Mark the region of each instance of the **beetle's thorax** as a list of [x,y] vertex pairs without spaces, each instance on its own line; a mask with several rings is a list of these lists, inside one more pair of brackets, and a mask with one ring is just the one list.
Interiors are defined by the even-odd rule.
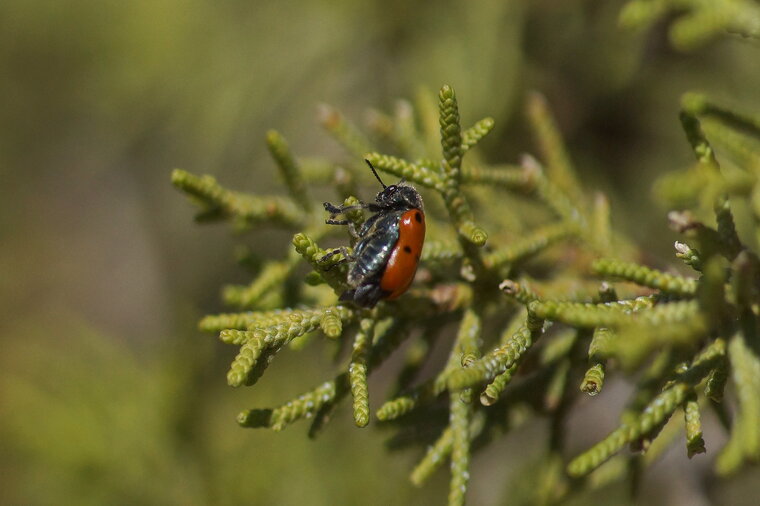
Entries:
[[376,201],[377,205],[390,210],[422,209],[423,206],[421,197],[417,191],[410,185],[403,183],[388,186],[376,195]]

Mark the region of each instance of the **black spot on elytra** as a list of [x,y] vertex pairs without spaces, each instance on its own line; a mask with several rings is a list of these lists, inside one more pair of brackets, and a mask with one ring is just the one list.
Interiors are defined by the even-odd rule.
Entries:
[[411,247],[407,245],[403,247],[404,252],[407,253],[411,253],[412,251]]
[[419,223],[423,222],[422,221],[422,217],[420,212],[416,212],[415,215],[415,220]]

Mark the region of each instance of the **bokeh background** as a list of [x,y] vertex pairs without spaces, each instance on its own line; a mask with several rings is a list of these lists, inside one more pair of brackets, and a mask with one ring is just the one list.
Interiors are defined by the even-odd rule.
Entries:
[[[368,108],[393,110],[397,99],[435,92],[444,82],[456,88],[465,126],[490,114],[498,127],[482,144],[487,160],[513,163],[522,152],[534,150],[521,114],[524,94],[533,88],[543,92],[553,107],[577,167],[587,185],[610,194],[616,226],[646,246],[653,257],[667,257],[672,239],[648,188],[657,175],[686,165],[692,159],[677,120],[680,93],[694,89],[760,111],[759,44],[732,38],[715,39],[688,53],[674,51],[667,38],[668,19],[641,33],[622,29],[617,22],[622,0],[402,1],[339,0],[270,2],[234,0],[2,0],[0,10],[0,504],[433,504],[445,501],[447,473],[441,472],[422,490],[413,489],[406,479],[418,453],[386,451],[383,430],[357,430],[344,409],[316,441],[309,440],[300,424],[282,433],[238,429],[234,417],[241,408],[277,405],[333,374],[329,356],[318,349],[283,355],[254,389],[227,388],[224,374],[234,352],[195,330],[200,315],[221,311],[219,292],[222,283],[245,283],[247,273],[232,261],[236,239],[225,226],[198,226],[192,222],[193,208],[168,182],[172,167],[212,174],[229,187],[265,193],[275,191],[277,181],[263,141],[269,127],[282,131],[298,155],[336,156],[341,152],[316,123],[317,104],[327,102],[361,125]],[[722,484],[705,482],[712,452],[687,464],[680,447],[646,476],[644,494],[650,504],[753,504],[759,475],[753,470]],[[471,504],[515,504],[530,476],[516,470],[542,432],[531,426],[475,457]],[[263,257],[281,253],[288,237],[249,241]],[[612,395],[597,400],[596,416],[615,417],[621,405]],[[596,498],[607,505],[623,499],[626,491],[612,487]],[[707,433],[708,449],[715,449],[722,435]]]

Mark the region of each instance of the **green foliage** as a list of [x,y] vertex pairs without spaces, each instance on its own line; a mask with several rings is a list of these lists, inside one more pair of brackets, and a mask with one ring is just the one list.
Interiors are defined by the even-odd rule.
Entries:
[[640,28],[647,26],[672,11],[680,14],[670,29],[669,33],[671,41],[675,47],[684,50],[693,49],[719,34],[726,32],[745,37],[760,38],[760,6],[752,0],[631,0],[621,12],[620,21],[624,26]]
[[[441,157],[437,95],[423,88],[455,85],[461,125],[461,183],[476,225],[489,234],[481,253],[487,273],[514,278],[543,299],[606,303],[587,265],[577,254],[593,243],[600,257],[642,262],[665,273],[692,279],[708,267],[713,251],[702,251],[696,236],[715,226],[711,194],[728,192],[738,236],[753,251],[752,220],[757,204],[758,143],[741,128],[722,128],[758,108],[756,41],[730,37],[704,44],[690,55],[674,53],[661,38],[692,10],[685,1],[645,32],[622,31],[615,21],[625,0],[549,2],[278,2],[143,0],[129,2],[4,0],[0,5],[0,96],[0,164],[4,190],[0,205],[0,277],[5,288],[0,295],[0,504],[429,504],[446,501],[451,443],[444,362],[474,290],[469,280],[476,272],[449,222],[438,189],[421,185],[431,221],[418,282],[398,305],[434,300],[449,310],[416,326],[388,361],[372,370],[373,352],[367,358],[370,429],[353,430],[349,358],[362,316],[344,323],[334,311],[325,311],[316,329],[288,341],[253,389],[227,387],[224,367],[251,336],[248,324],[272,326],[279,309],[335,308],[335,291],[345,279],[345,266],[320,259],[351,240],[322,228],[321,200],[371,199],[377,188],[359,159],[371,151],[420,167],[438,167]],[[588,336],[556,322],[515,364],[484,386],[469,425],[472,456],[467,498],[473,504],[535,504],[561,497],[565,461],[605,434],[629,382],[617,359],[603,354],[619,329],[594,328],[598,353],[584,353]],[[727,427],[739,419],[734,367],[726,356],[704,382],[708,403],[696,389],[708,454],[689,467],[684,454],[643,471],[670,442],[683,439],[684,417],[678,410],[637,463],[642,503],[689,488],[709,502],[735,504],[757,495],[757,480],[746,471],[735,480],[700,479],[721,447],[714,407]],[[232,200],[208,206],[206,220],[233,220],[241,233],[190,226],[184,200],[167,184],[169,164],[211,175],[228,189],[290,200],[288,217],[305,216],[305,223],[267,227],[260,199],[246,211]],[[237,430],[230,416],[245,407],[275,409],[326,381],[343,402],[281,433]],[[696,115],[721,164],[720,171],[683,161],[688,152],[675,120],[676,95],[686,88],[704,90],[712,105]],[[669,256],[661,212],[645,194],[656,172],[682,167],[663,188],[682,195],[673,218],[695,226],[682,238],[697,272]],[[630,488],[620,477],[630,463],[625,450],[585,480],[568,482],[573,491],[609,485],[570,502],[612,504]],[[505,344],[527,319],[507,298],[481,314],[482,356]],[[310,126],[313,107],[320,99],[341,105],[344,133],[355,136],[351,152],[330,145],[323,130]],[[555,186],[574,195],[555,168],[561,158],[583,182],[576,204],[584,207],[584,238],[577,239],[572,208],[555,196],[548,207],[541,201]],[[740,255],[723,293],[751,299],[752,264]],[[600,363],[608,373],[599,397],[571,403],[586,370]],[[541,119],[519,114],[525,98],[543,106],[554,135],[530,145],[526,135]],[[404,485],[404,477],[424,455],[440,456],[424,489]],[[378,407],[410,399],[418,407],[381,424]],[[544,456],[549,430],[555,442],[565,433],[565,458]],[[194,335],[199,313],[225,312],[203,321],[218,341]],[[644,255],[620,246],[621,230],[636,234]],[[572,416],[547,416],[544,410],[565,397]],[[314,442],[301,433],[317,417],[326,428]],[[615,285],[624,299],[650,293],[625,283]],[[297,232],[306,236],[301,253],[288,242]],[[527,87],[545,90],[548,100],[524,95]],[[532,150],[542,168],[516,154]],[[700,298],[714,297],[720,287],[715,282]],[[726,307],[719,307],[709,318],[726,318]],[[437,441],[443,453],[425,453]],[[572,362],[562,353],[575,344]],[[381,321],[373,336],[386,336]],[[368,104],[384,108],[361,114]],[[470,350],[465,364],[479,360]]]
[[[729,442],[716,463],[718,473],[734,472],[743,461],[756,461],[760,452],[759,398],[760,364],[756,350],[760,296],[759,257],[739,238],[729,202],[753,194],[726,184],[714,151],[702,129],[701,117],[714,115],[722,124],[717,128],[758,134],[756,119],[713,106],[707,98],[686,96],[681,121],[702,172],[711,174],[697,201],[716,218],[714,227],[685,212],[671,216],[671,222],[695,247],[676,242],[676,255],[702,275],[695,277],[673,274],[623,259],[636,257],[627,240],[610,229],[609,208],[604,199],[588,204],[544,99],[534,93],[528,100],[527,112],[547,167],[527,156],[520,167],[496,168],[462,159],[493,126],[488,118],[462,133],[455,91],[444,85],[439,95],[439,118],[442,159],[436,164],[434,152],[414,162],[374,152],[365,155],[377,169],[404,178],[440,197],[427,196],[430,234],[416,286],[397,302],[384,302],[372,311],[335,305],[335,298],[345,287],[345,271],[332,258],[327,265],[322,259],[327,252],[305,233],[297,233],[292,243],[311,268],[311,288],[303,287],[289,303],[324,303],[324,307],[270,311],[254,296],[245,300],[251,312],[205,317],[200,328],[219,332],[223,341],[241,346],[228,376],[231,385],[252,384],[288,341],[319,329],[330,339],[353,339],[353,351],[345,372],[278,408],[245,410],[238,419],[241,426],[280,429],[301,418],[313,418],[311,435],[324,425],[336,403],[351,392],[355,424],[362,428],[370,422],[367,377],[405,338],[424,351],[442,340],[441,322],[457,322],[458,329],[447,361],[433,376],[415,385],[399,377],[400,392],[381,406],[375,415],[383,424],[394,420],[400,429],[425,426],[440,406],[440,398],[448,396],[448,425],[410,476],[419,486],[447,456],[451,461],[450,505],[464,503],[473,441],[480,433],[509,429],[498,419],[526,404],[538,416],[549,416],[554,429],[545,452],[546,464],[560,460],[565,442],[561,421],[580,389],[567,388],[570,378],[581,377],[580,391],[596,396],[611,373],[632,373],[651,361],[629,408],[622,414],[621,425],[595,446],[568,462],[566,476],[578,478],[591,473],[626,445],[646,450],[678,408],[683,409],[688,457],[704,452],[698,387],[704,383],[705,397],[720,402],[729,375],[737,392],[738,410]],[[209,209],[221,208],[233,224],[252,214],[238,202],[282,200],[233,194],[206,179],[175,172],[174,183]],[[289,208],[301,207],[306,216],[320,217],[320,210],[305,198],[308,174],[301,174],[279,135],[269,133],[268,140],[294,199]],[[509,197],[517,193],[543,204],[548,212],[504,243],[488,241],[488,228],[509,236],[499,224],[519,222],[525,201]],[[332,109],[324,124],[348,152],[358,155],[372,143]],[[563,473],[554,473],[539,494],[557,499],[574,490]],[[388,126],[412,137],[400,145],[416,150],[431,143],[412,123]],[[242,221],[284,227],[294,224],[277,212]],[[557,281],[570,278],[589,286],[586,295],[565,292]],[[265,285],[275,291],[271,264],[263,267],[251,286]],[[290,263],[276,271],[278,284],[300,274]],[[503,398],[516,376],[522,378],[522,396]],[[317,238],[333,234],[316,219],[307,226]],[[413,352],[404,375],[421,367],[425,360]],[[367,179],[359,159],[348,168],[357,180]],[[604,281],[593,293],[594,277],[627,282],[616,286]],[[526,358],[538,354],[538,369],[521,367]],[[484,329],[504,326],[503,336],[495,340]]]

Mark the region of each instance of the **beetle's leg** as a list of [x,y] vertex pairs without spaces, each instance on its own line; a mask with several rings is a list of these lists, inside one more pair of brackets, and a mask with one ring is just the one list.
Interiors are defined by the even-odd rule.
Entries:
[[325,210],[331,214],[332,215],[340,214],[342,211],[341,207],[336,206],[328,202],[324,202],[323,205]]
[[328,202],[324,202],[323,205],[326,211],[328,211],[331,215],[342,214],[348,211],[358,210],[365,209],[372,204],[361,203],[357,205],[343,206],[337,206]]
[[318,263],[324,263],[329,259],[339,253],[342,253],[341,248],[335,248],[330,251],[326,252],[322,257],[318,259]]
[[357,231],[355,223],[347,220],[344,221],[347,221],[348,229],[349,233],[353,239],[359,239],[360,237],[358,231]]
[[354,260],[354,256],[347,250],[349,249],[344,246],[336,248],[328,252],[319,259],[317,263],[323,264],[332,257],[339,253],[343,255],[343,258],[332,264],[325,267],[324,270],[328,271],[336,266],[344,264]]
[[351,222],[348,220],[338,220],[331,218],[330,218],[325,221],[326,224],[335,225],[351,225]]
[[340,220],[336,219],[337,215],[356,210],[365,209],[372,204],[360,203],[359,205],[343,206],[336,206],[328,202],[324,202],[323,205],[326,211],[330,212],[330,217],[326,220],[325,224],[336,225],[348,225],[350,235],[356,240],[359,236],[354,223],[347,219]]
[[323,272],[328,272],[337,266],[342,265],[348,262],[348,259],[345,259],[345,258],[323,268]]

